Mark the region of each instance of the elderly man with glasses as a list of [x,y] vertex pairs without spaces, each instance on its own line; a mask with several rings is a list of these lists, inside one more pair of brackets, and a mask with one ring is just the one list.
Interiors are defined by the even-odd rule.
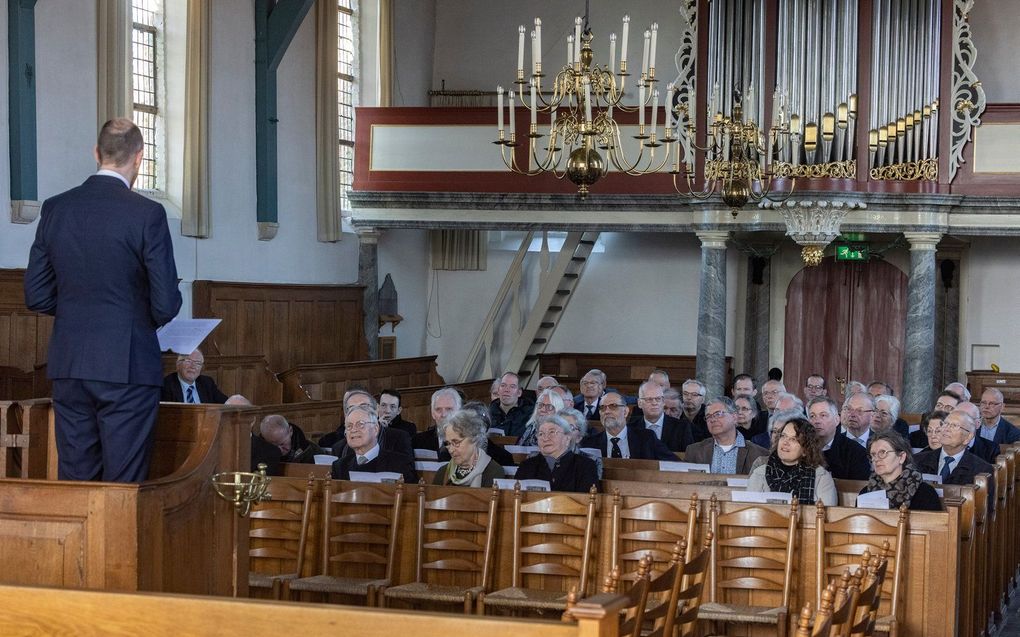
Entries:
[[728,474],[749,474],[755,461],[768,456],[768,450],[745,440],[743,435],[737,430],[737,408],[729,398],[717,397],[706,404],[706,419],[712,438],[694,444],[687,448],[684,460],[691,463],[710,464],[711,473]]
[[695,379],[687,379],[681,386],[682,410],[679,420],[690,428],[694,442],[697,442],[710,438],[706,420],[704,402],[707,389],[703,383]]
[[600,406],[600,416],[604,431],[587,436],[580,442],[580,447],[598,449],[603,457],[618,458],[677,460],[674,453],[648,429],[627,425],[629,407],[621,394],[614,392],[608,392],[602,398]]
[[[939,433],[942,445],[941,449],[929,449],[914,455],[918,469],[924,473],[939,475],[942,479],[943,484],[973,484],[975,476],[981,473],[994,474],[994,467],[968,450],[968,444],[975,435],[976,421],[963,410],[955,410],[947,416]],[[994,502],[994,494],[990,492],[990,502]],[[994,481],[989,484],[994,488]]]
[[980,429],[980,437],[996,445],[1011,444],[1020,440],[1020,430],[1009,421],[1002,417],[1004,398],[1000,390],[993,388],[988,388],[982,394],[979,404],[981,424]]
[[216,385],[215,381],[211,377],[200,374],[205,364],[204,357],[201,351],[197,349],[186,356],[178,356],[175,373],[168,374],[164,379],[161,395],[161,401],[166,402],[191,403],[211,403],[222,404],[226,402],[228,398]]
[[368,405],[358,405],[351,408],[346,417],[345,428],[346,447],[351,451],[333,463],[331,472],[334,479],[349,480],[351,471],[374,473],[391,472],[401,474],[405,483],[414,484],[418,481],[413,459],[406,455],[382,449],[378,442],[380,427],[375,409]]
[[640,385],[638,391],[638,404],[639,410],[634,410],[629,425],[648,429],[672,451],[685,451],[689,445],[694,442],[692,433],[688,424],[665,413],[665,399],[663,386],[649,379]]

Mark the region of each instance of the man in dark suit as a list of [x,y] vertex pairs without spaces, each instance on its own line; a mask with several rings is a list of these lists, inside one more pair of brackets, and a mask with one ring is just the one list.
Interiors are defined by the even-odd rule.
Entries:
[[812,398],[807,405],[808,418],[822,442],[822,450],[830,473],[837,479],[866,480],[870,477],[871,465],[868,453],[862,445],[847,438],[840,428],[840,407],[827,396]]
[[288,422],[283,416],[274,414],[263,418],[259,426],[259,436],[253,438],[253,455],[252,460],[253,470],[261,463],[267,464],[269,475],[280,475],[280,462],[313,464],[315,455],[328,453],[317,445],[309,441],[301,428]]
[[689,425],[664,413],[664,391],[662,386],[652,381],[646,381],[639,386],[638,395],[638,405],[641,410],[633,410],[637,417],[632,416],[628,424],[630,426],[648,429],[672,451],[685,451],[689,445],[694,442]]
[[156,329],[174,319],[181,305],[171,239],[163,206],[130,190],[143,158],[144,144],[140,131],[129,119],[114,119],[103,125],[94,153],[100,169],[82,185],[45,201],[23,284],[27,308],[56,317],[49,345],[47,376],[52,380],[60,479],[139,482],[147,478],[162,378],[162,364]]
[[603,457],[618,458],[678,460],[674,453],[648,429],[627,426],[628,407],[622,395],[615,392],[608,392],[602,398],[600,407],[601,421],[605,431],[587,436],[580,443],[581,447],[599,449]]
[[200,374],[204,364],[204,357],[201,351],[197,349],[186,356],[178,356],[176,364],[177,371],[166,376],[163,380],[161,396],[161,401],[167,402],[200,403],[213,403],[222,404],[226,402],[228,397],[217,387],[215,382],[211,377]]
[[711,437],[708,430],[705,415],[704,402],[707,389],[705,385],[696,379],[688,379],[681,385],[681,392],[683,412],[679,420],[685,424],[690,429],[695,442],[707,439]]
[[418,479],[414,466],[413,458],[405,455],[381,449],[377,439],[380,427],[374,410],[364,405],[353,406],[346,417],[345,428],[346,444],[351,451],[333,463],[331,473],[334,479],[349,480],[351,471],[376,473],[391,472],[402,475],[406,484],[416,484]]
[[402,410],[400,393],[394,389],[385,389],[380,393],[378,403],[378,415],[381,424],[392,429],[400,430],[406,432],[410,438],[418,433],[418,429],[415,423],[404,420],[401,416]]
[[[994,467],[966,449],[975,433],[976,423],[965,411],[956,410],[948,415],[940,431],[942,445],[941,449],[930,449],[919,453],[914,457],[918,468],[923,473],[941,475],[943,484],[973,484],[976,475],[982,473],[994,474]],[[994,482],[990,482],[989,494],[990,502],[994,502]]]
[[574,408],[584,414],[587,420],[591,421],[600,419],[599,407],[607,384],[607,378],[604,372],[598,369],[591,369],[583,376],[579,384],[580,395],[574,398]]
[[355,406],[366,405],[370,407],[373,411],[377,413],[378,407],[377,403],[373,395],[366,390],[359,387],[351,387],[344,393],[342,407],[343,413],[340,414],[340,423],[335,431],[325,434],[319,438],[318,443],[321,447],[329,449],[344,441],[345,437],[344,421],[347,413]]

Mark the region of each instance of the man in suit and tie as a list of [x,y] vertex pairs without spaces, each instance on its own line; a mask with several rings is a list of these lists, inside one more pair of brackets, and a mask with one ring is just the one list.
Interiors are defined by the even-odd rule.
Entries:
[[607,378],[605,373],[598,369],[591,369],[583,376],[580,382],[580,395],[575,398],[573,407],[585,415],[586,419],[590,421],[600,419],[599,407],[607,384]]
[[415,484],[418,480],[412,457],[381,448],[377,441],[380,428],[375,410],[368,405],[356,405],[347,415],[345,425],[345,440],[350,452],[333,463],[331,473],[334,479],[349,480],[351,471],[375,473],[391,472],[401,474],[405,483]]
[[664,391],[662,386],[650,380],[640,384],[638,392],[638,405],[640,409],[640,415],[628,424],[648,429],[672,451],[684,451],[694,442],[689,426],[685,423],[664,413]]
[[838,405],[826,395],[810,399],[807,408],[808,418],[822,442],[822,449],[829,471],[835,479],[866,480],[870,477],[871,470],[870,459],[864,447],[848,439],[840,429],[840,410]]
[[627,426],[628,407],[622,395],[615,392],[608,392],[602,398],[600,407],[601,421],[605,431],[587,436],[580,443],[581,447],[598,449],[603,457],[644,459],[677,460],[676,456],[649,429]]
[[[344,393],[344,410],[345,422],[335,431],[320,438],[319,444],[325,448],[331,449],[332,454],[341,457],[350,452],[347,444],[346,435],[346,417],[355,407],[364,406],[370,408],[374,413],[377,409],[377,403],[374,397],[367,391],[360,389],[351,389]],[[377,436],[377,442],[382,449],[405,455],[413,458],[413,453],[410,435],[406,432],[398,429],[392,429],[379,420],[380,429]]]
[[204,357],[201,351],[197,349],[186,356],[178,356],[176,364],[176,372],[164,377],[160,401],[196,404],[201,403],[209,403],[224,404],[228,398],[217,386],[215,382],[211,377],[200,374],[204,364]]
[[975,475],[982,473],[994,474],[993,466],[967,450],[968,444],[975,433],[976,423],[966,412],[957,409],[947,416],[940,431],[942,445],[941,449],[929,449],[916,455],[915,460],[919,470],[924,473],[940,475],[944,484],[973,484]]
[[25,277],[25,299],[28,309],[56,316],[49,346],[47,375],[52,380],[59,479],[139,482],[147,478],[163,373],[156,329],[174,319],[182,303],[165,209],[160,204],[131,191],[144,154],[144,142],[138,127],[128,119],[120,118],[108,121],[101,129],[94,152],[100,169],[80,186],[45,200]]
[[983,391],[979,404],[981,424],[980,429],[980,437],[992,443],[997,446],[1003,444],[1011,444],[1020,440],[1020,429],[1001,416],[1004,404],[1003,394],[998,389],[990,388]]

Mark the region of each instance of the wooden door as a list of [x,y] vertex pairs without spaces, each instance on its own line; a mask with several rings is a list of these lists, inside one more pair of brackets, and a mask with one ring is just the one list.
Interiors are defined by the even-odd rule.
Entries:
[[907,293],[907,276],[895,266],[884,261],[871,261],[863,263],[837,263],[830,256],[817,267],[805,267],[791,280],[786,297],[784,380],[789,391],[801,396],[806,375],[819,372],[825,376],[832,397],[839,399],[839,379],[852,379],[867,383],[875,379],[887,382],[899,393],[902,389]]

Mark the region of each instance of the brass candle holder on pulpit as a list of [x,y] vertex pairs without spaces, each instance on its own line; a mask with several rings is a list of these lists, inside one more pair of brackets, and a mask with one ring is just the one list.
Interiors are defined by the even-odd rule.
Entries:
[[266,474],[267,465],[261,462],[257,468],[257,472],[226,472],[218,473],[211,477],[211,481],[216,492],[220,497],[232,504],[239,516],[246,517],[250,512],[252,505],[264,501],[271,499],[268,489],[272,479]]

